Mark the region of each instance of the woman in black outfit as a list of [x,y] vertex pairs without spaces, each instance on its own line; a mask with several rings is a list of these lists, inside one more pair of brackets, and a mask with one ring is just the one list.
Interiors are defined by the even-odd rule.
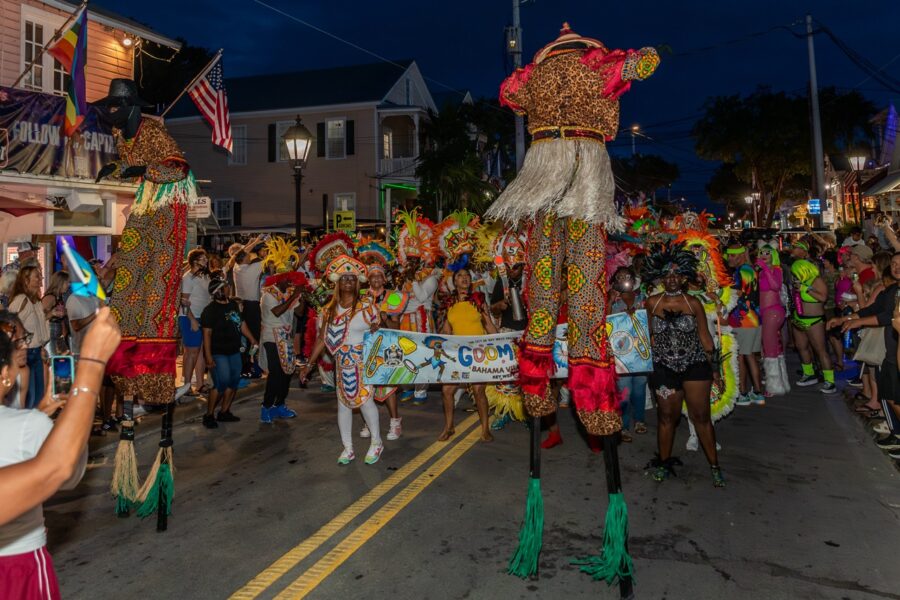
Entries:
[[680,418],[682,403],[686,403],[688,411],[711,469],[714,487],[725,487],[725,481],[718,463],[714,428],[710,416],[710,392],[713,379],[719,377],[718,356],[710,333],[702,304],[684,292],[686,281],[696,279],[697,259],[694,254],[678,246],[660,248],[649,256],[643,267],[644,279],[649,283],[662,282],[664,292],[649,296],[645,302],[649,320],[654,368],[649,381],[658,405],[658,455],[648,466],[655,481],[662,481],[674,474],[673,465],[681,465],[680,460],[671,456],[676,428]]

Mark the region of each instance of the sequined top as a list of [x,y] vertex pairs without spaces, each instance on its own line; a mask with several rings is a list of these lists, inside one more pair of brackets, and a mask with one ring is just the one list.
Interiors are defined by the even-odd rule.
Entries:
[[532,134],[545,127],[581,127],[597,131],[610,140],[615,137],[619,126],[619,97],[629,89],[632,80],[649,78],[659,63],[659,56],[655,49],[648,47],[637,51],[609,50],[597,48],[588,51],[572,49],[554,51],[541,62],[518,69],[502,83],[500,91],[500,102],[520,114],[527,114],[529,130]]
[[122,161],[121,170],[130,166],[147,166],[144,179],[156,183],[169,183],[183,180],[187,176],[189,168],[179,147],[160,121],[146,117],[142,119],[136,135],[131,139],[126,139],[119,129],[113,129],[118,153]]
[[665,311],[664,316],[652,315],[652,329],[653,333],[652,344],[653,361],[679,373],[685,372],[690,366],[700,362],[706,362],[708,358],[699,338],[698,325],[693,314],[682,314],[669,311]]

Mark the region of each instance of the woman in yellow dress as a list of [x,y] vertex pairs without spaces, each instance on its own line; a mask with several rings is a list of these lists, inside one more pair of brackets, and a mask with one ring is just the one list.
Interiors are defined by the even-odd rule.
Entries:
[[[497,333],[497,329],[490,315],[490,306],[481,292],[472,292],[472,277],[469,269],[463,268],[453,273],[451,294],[447,301],[446,319],[441,329],[441,334],[475,336]],[[488,412],[488,403],[485,391],[485,384],[470,384],[470,390],[475,399],[482,429],[481,441],[492,442]],[[458,384],[444,384],[442,390],[442,395],[445,419],[445,428],[437,440],[446,442],[455,432],[453,419],[454,403],[454,395],[459,386]]]

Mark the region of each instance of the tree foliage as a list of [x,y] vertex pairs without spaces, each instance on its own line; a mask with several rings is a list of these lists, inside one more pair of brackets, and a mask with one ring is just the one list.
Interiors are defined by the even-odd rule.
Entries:
[[679,178],[679,170],[677,165],[669,162],[657,155],[647,154],[638,154],[627,157],[616,157],[612,159],[612,167],[617,187],[628,197],[653,197],[657,190],[668,187]]
[[497,190],[486,180],[483,162],[476,143],[480,132],[472,119],[472,106],[464,105],[448,105],[439,113],[430,112],[422,127],[424,140],[415,174],[422,180],[421,196],[434,204],[434,208],[445,212],[460,208],[466,208],[477,213],[483,213],[496,195]]
[[[708,99],[704,107],[705,114],[694,126],[695,150],[703,159],[724,161],[739,181],[752,187],[760,193],[761,226],[769,226],[781,202],[797,195],[797,181],[808,180],[812,169],[810,120],[807,99],[760,88],[748,96],[721,96]],[[823,127],[823,145],[826,152],[840,151],[861,137],[871,133],[871,125],[867,122],[874,112],[874,106],[856,92],[841,94],[831,88],[820,91],[820,103]],[[708,191],[721,195],[727,201],[727,188],[734,183],[726,172],[716,172]]]
[[211,60],[214,53],[205,48],[190,45],[183,39],[177,38],[182,45],[180,50],[173,55],[171,49],[144,41],[143,44],[150,44],[146,52],[163,60],[171,57],[170,61],[155,59],[143,54],[136,60],[135,77],[141,98],[155,105],[161,105],[171,103]]

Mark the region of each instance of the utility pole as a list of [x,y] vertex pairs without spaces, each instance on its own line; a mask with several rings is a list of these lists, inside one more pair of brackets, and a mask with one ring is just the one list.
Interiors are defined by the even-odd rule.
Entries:
[[[517,69],[522,66],[522,49],[521,51],[522,40],[520,22],[520,4],[521,0],[512,0],[513,18],[513,24],[507,40],[508,47],[508,51],[512,56],[514,68]],[[525,140],[524,117],[520,115],[515,115],[515,140],[516,162],[516,172],[520,171],[524,161],[525,151]]]
[[[815,193],[820,202],[820,206],[827,202],[825,189],[824,172],[824,158],[818,92],[813,32],[812,16],[808,14],[806,18],[807,41],[810,83],[809,87],[811,118],[811,122],[813,133],[813,158],[815,178]],[[821,224],[822,214],[817,216],[817,223]]]

